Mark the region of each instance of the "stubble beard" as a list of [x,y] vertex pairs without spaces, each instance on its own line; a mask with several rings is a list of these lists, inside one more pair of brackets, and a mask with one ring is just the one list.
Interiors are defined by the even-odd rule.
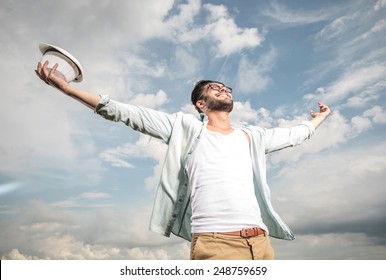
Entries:
[[218,100],[211,98],[204,98],[205,103],[206,101],[206,106],[208,110],[213,111],[221,111],[230,113],[233,109],[233,100],[227,99],[222,100]]

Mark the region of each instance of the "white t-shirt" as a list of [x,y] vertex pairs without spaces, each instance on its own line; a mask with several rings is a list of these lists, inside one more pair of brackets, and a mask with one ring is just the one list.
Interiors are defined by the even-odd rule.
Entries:
[[192,219],[191,217],[192,233],[209,232],[223,232],[236,231],[245,228],[258,227],[266,229],[261,217],[260,209],[254,193],[253,176],[253,172],[249,146],[249,142],[246,135],[242,130],[236,129],[230,134],[225,135],[204,129],[199,143],[190,157],[189,157],[185,168],[188,175],[191,191]]

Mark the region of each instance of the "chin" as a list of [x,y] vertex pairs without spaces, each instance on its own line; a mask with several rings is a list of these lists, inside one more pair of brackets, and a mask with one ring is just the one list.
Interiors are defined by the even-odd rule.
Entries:
[[213,106],[211,109],[210,107],[211,111],[219,111],[226,112],[230,113],[233,109],[233,101],[232,103],[220,104],[216,105],[218,106]]
[[232,99],[207,99],[206,102],[206,106],[208,110],[213,111],[230,112],[233,110],[233,106],[234,104]]

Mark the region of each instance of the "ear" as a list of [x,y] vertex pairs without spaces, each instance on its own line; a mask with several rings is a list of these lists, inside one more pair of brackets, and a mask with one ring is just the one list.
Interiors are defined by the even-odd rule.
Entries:
[[205,104],[206,104],[204,100],[200,99],[202,100],[199,100],[196,102],[196,106],[200,109],[202,110],[205,106]]

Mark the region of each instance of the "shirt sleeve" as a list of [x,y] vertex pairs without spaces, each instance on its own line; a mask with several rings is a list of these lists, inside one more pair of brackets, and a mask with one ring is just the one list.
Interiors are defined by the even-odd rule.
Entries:
[[273,128],[265,130],[265,149],[266,153],[268,153],[286,148],[295,146],[300,144],[311,137],[315,130],[314,126],[308,121],[303,121],[302,123],[296,126],[289,128]]
[[131,105],[118,102],[111,99],[106,95],[102,95],[100,100],[95,109],[95,113],[99,114],[106,119],[117,122],[122,122],[133,129],[140,132],[156,138],[162,139],[167,143],[171,134],[174,122],[176,118],[175,114],[170,114],[140,106]]

